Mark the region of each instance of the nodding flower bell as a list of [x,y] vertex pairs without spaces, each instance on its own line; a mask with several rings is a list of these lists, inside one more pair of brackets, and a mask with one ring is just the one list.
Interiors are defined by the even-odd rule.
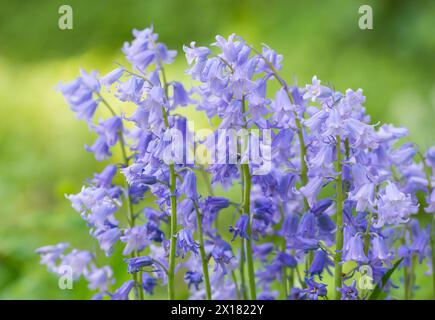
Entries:
[[151,258],[147,256],[140,256],[142,257],[137,257],[123,260],[128,264],[128,273],[136,273],[140,271],[143,267],[151,266],[154,263],[152,258]]
[[360,234],[356,233],[352,238],[351,236],[350,241],[346,252],[345,253],[344,257],[344,261],[353,261],[362,263],[366,263],[368,262],[368,258],[366,256],[364,252],[364,245],[363,240]]
[[242,214],[236,224],[235,227],[230,226],[229,229],[230,232],[234,234],[233,235],[232,241],[234,241],[238,234],[241,238],[248,239],[249,239],[249,237],[247,233],[247,227],[249,222],[249,218],[248,215],[244,214]]

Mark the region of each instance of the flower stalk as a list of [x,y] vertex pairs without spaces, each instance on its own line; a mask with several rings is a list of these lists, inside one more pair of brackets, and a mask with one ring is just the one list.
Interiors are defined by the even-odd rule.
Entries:
[[197,221],[197,226],[199,241],[199,247],[201,258],[203,272],[205,288],[206,295],[206,299],[208,300],[212,300],[212,297],[210,284],[208,268],[208,264],[204,246],[204,244],[202,226],[202,218],[197,204],[195,200],[193,202],[195,209]]
[[335,296],[336,301],[341,299],[341,291],[339,290],[342,286],[342,267],[341,260],[342,262],[343,239],[343,200],[342,165],[341,140],[340,135],[336,135],[336,145],[337,167],[338,174],[336,182],[336,190],[337,194],[336,199],[336,252],[334,257],[335,269],[334,274]]
[[248,164],[242,164],[241,166],[244,179],[244,195],[243,212],[248,215],[248,222],[247,231],[248,239],[245,241],[246,245],[246,261],[248,272],[248,279],[249,283],[250,295],[251,300],[256,300],[256,289],[254,267],[253,263],[252,250],[252,229],[251,231],[252,224],[250,210],[251,181],[251,177]]

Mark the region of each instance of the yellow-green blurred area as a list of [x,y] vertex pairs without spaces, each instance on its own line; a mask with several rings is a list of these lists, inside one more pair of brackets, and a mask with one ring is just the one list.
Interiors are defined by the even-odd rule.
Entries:
[[[256,46],[266,43],[284,56],[283,74],[290,83],[294,77],[301,86],[310,81],[313,75],[334,85],[337,90],[362,88],[367,98],[366,106],[374,122],[386,122],[409,127],[412,140],[420,144],[423,149],[435,142],[435,1],[390,1],[312,0],[298,1],[176,0],[36,1],[2,1],[0,5],[0,299],[33,299],[90,298],[85,281],[76,283],[73,290],[59,290],[55,276],[46,272],[34,251],[36,247],[65,241],[80,249],[93,249],[96,245],[80,216],[70,206],[63,194],[78,193],[84,180],[103,167],[82,147],[95,139],[84,122],[78,122],[55,88],[59,81],[73,79],[82,67],[87,70],[97,69],[103,74],[115,68],[114,61],[125,63],[120,50],[124,41],[130,41],[132,28],[143,29],[152,23],[162,42],[179,51],[178,60],[166,71],[171,79],[182,79],[188,87],[190,83],[184,72],[187,66],[181,47],[195,40],[199,46],[213,43],[215,35],[239,34]],[[358,26],[358,7],[366,3],[373,7],[374,30],[361,30]],[[73,30],[58,30],[58,9],[64,3],[73,7]],[[118,246],[112,258],[104,261],[113,264],[119,285],[128,278]],[[416,298],[427,298],[431,289],[423,267],[419,268],[418,285],[422,288]],[[177,280],[182,292],[180,298],[187,298],[186,288],[181,275]],[[204,118],[189,110],[188,117],[205,125]],[[157,290],[158,297],[164,297],[165,288]],[[237,201],[239,194],[234,191],[230,196]],[[394,296],[401,297],[400,289]]]

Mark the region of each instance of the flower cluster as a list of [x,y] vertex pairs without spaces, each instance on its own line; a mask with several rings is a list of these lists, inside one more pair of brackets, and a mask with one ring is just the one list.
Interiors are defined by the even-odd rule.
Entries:
[[[415,264],[428,263],[430,274],[434,270],[435,191],[432,186],[435,175],[435,146],[422,154],[414,144],[401,141],[409,134],[406,128],[371,123],[363,105],[366,100],[361,89],[342,92],[321,84],[316,75],[307,86],[289,85],[281,75],[283,57],[265,44],[259,51],[236,35],[225,38],[218,36],[210,48],[191,44],[184,49],[193,86],[187,90],[181,82],[167,80],[165,68],[174,61],[177,53],[158,41],[158,35],[150,28],[141,31],[133,30],[134,40],[124,45],[122,50],[130,66],[122,66],[102,77],[95,71],[88,73],[82,70],[79,78],[58,87],[72,109],[97,135],[95,143],[85,148],[99,161],[113,160],[103,170],[87,181],[80,193],[66,196],[90,229],[90,234],[109,257],[117,246],[122,246],[126,272],[132,278],[116,287],[110,266],[97,267],[96,255],[86,251],[73,250],[65,255],[68,245],[63,243],[37,249],[43,263],[52,272],[62,275],[69,266],[74,280],[84,277],[97,298],[109,297],[113,299],[144,298],[144,294],[153,294],[155,286],[167,286],[169,299],[174,299],[184,286],[192,299],[324,299],[328,296],[337,299],[367,299],[376,285],[389,295],[391,287],[398,285],[404,288],[404,298],[411,298],[415,290]],[[188,119],[175,111],[192,104],[220,129],[231,130],[237,135],[240,131],[261,130],[270,132],[270,139],[260,145],[250,138],[237,140],[235,148],[231,148],[229,140],[214,131],[203,140],[194,140],[193,147],[202,146],[214,157],[223,153],[226,161],[214,161],[207,164],[187,161],[190,152]],[[132,114],[118,113],[104,96],[112,92],[121,106],[126,103],[136,106]],[[393,283],[389,276],[397,268],[405,269],[402,283]],[[418,212],[431,214],[431,223],[425,226],[417,216]],[[106,119],[95,120],[96,109],[109,115]],[[250,161],[256,149],[261,157],[262,163]],[[176,283],[174,276],[183,272],[185,284]],[[241,194],[239,200],[231,200],[228,189]],[[116,146],[123,158],[120,164],[113,155]],[[199,188],[198,178],[204,178],[207,192]],[[361,281],[361,269],[366,271],[370,281]],[[327,285],[324,277],[334,277],[334,286]],[[278,90],[271,93],[272,83],[279,84]],[[270,163],[269,170],[261,170],[264,163]],[[219,185],[225,192],[216,195]]]

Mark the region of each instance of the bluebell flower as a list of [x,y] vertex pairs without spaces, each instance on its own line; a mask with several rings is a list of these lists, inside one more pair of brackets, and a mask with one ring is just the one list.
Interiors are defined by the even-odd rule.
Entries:
[[205,62],[206,61],[208,56],[211,52],[210,48],[204,47],[195,47],[196,43],[191,41],[190,46],[190,47],[186,46],[182,46],[185,53],[188,64],[190,65],[195,62],[197,64],[201,62]]
[[434,189],[431,194],[427,197],[427,201],[428,205],[425,209],[426,212],[429,213],[435,213],[435,189]]
[[[273,158],[279,163],[289,163],[289,159],[291,156],[291,150],[288,146],[292,141],[294,137],[294,132],[290,129],[282,129],[273,137],[272,144],[272,150]],[[286,196],[288,192],[289,185],[293,184],[295,179],[295,175],[285,174],[287,175],[282,175],[280,183],[280,188],[284,188],[280,191]]]
[[258,293],[257,299],[260,300],[273,300],[277,299],[277,298],[279,294],[277,291],[271,292],[267,291],[264,291],[259,294]]
[[100,122],[97,126],[91,126],[98,135],[98,137],[94,144],[90,147],[86,145],[86,150],[94,153],[96,159],[99,161],[105,160],[111,156],[110,147],[114,146],[117,142],[120,134],[122,131],[122,122],[121,118],[116,116]]
[[395,184],[389,181],[386,186],[384,190],[382,190],[379,198],[377,202],[378,210],[378,219],[373,225],[377,228],[381,227],[386,224],[398,225],[399,224],[405,223],[409,220],[409,216],[414,213],[416,213],[418,209],[418,205],[415,204],[410,195],[406,195],[399,190]]
[[315,203],[317,196],[321,189],[323,185],[323,179],[320,177],[314,177],[309,180],[307,184],[299,189],[299,190],[304,196],[307,200],[310,206],[311,206]]
[[197,201],[198,197],[197,188],[197,184],[196,177],[195,173],[189,170],[184,176],[184,180],[179,190],[181,194],[185,194],[186,196],[194,201]]
[[322,199],[316,202],[310,210],[314,215],[318,216],[325,212],[328,208],[330,208],[333,203],[333,200],[329,198],[324,198],[326,199]]
[[188,93],[180,82],[174,82],[172,83],[173,91],[173,109],[177,106],[186,106],[194,101],[190,98]]
[[257,244],[254,246],[253,246],[252,250],[254,257],[264,262],[267,261],[267,258],[270,253],[274,250],[274,244],[269,242],[265,242],[267,243]]
[[125,55],[127,60],[133,65],[135,69],[145,72],[145,71],[150,64],[155,63],[158,67],[162,63],[171,63],[176,55],[176,51],[168,50],[164,44],[157,43],[158,35],[153,32],[153,28],[151,27],[140,31],[136,29],[132,31],[135,38],[131,43],[125,43],[122,50]]
[[382,236],[381,235],[377,235],[372,238],[371,243],[371,259],[384,261],[390,259],[392,255],[391,254],[388,250],[387,246]]
[[321,85],[321,81],[317,79],[317,76],[313,76],[312,80],[312,84],[308,85],[306,85],[306,90],[303,96],[303,99],[307,99],[312,101],[313,102],[317,101],[319,98],[323,98],[327,96],[331,93],[330,89]]
[[147,294],[152,295],[154,290],[154,288],[157,284],[157,279],[153,277],[150,276],[147,272],[143,272],[142,275],[142,287]]
[[71,252],[64,256],[62,258],[60,265],[70,267],[72,272],[72,276],[74,280],[78,280],[82,275],[86,275],[89,271],[90,262],[94,259],[94,255],[88,251],[73,249]]
[[132,280],[128,280],[130,281],[127,281],[118,289],[111,295],[112,300],[128,300],[128,297],[131,291],[135,285],[135,282]]
[[238,234],[241,238],[248,239],[249,239],[249,237],[247,233],[247,227],[249,222],[249,218],[248,215],[244,214],[242,214],[236,224],[235,227],[230,226],[229,228],[229,232],[233,233],[233,236],[232,241],[234,241]]
[[322,249],[318,249],[314,254],[313,262],[312,263],[308,271],[308,272],[311,276],[316,275],[318,275],[321,280],[321,278],[322,272],[326,269],[329,273],[329,266],[333,266],[333,264],[326,251]]
[[365,183],[360,186],[359,189],[353,191],[349,193],[348,200],[352,200],[357,202],[356,207],[356,211],[361,212],[366,210],[367,209],[372,210],[374,205],[375,185],[372,183]]
[[98,77],[98,73],[95,71],[90,72],[92,73],[87,73],[86,71],[82,70],[80,70],[81,77],[80,78],[84,85],[94,92],[99,92],[101,88],[100,81],[99,83]]
[[357,300],[359,299],[358,295],[358,291],[356,288],[356,281],[354,280],[350,286],[348,286],[345,284],[344,283],[342,288],[337,288],[341,293],[341,300]]
[[278,252],[276,258],[277,261],[282,264],[283,267],[294,268],[297,266],[297,260],[291,255],[287,253],[283,252]]
[[294,107],[291,103],[289,99],[285,90],[282,88],[277,91],[275,96],[275,100],[272,102],[271,107],[273,111],[273,121],[278,125],[284,128],[288,128],[291,126],[293,119],[293,113]]
[[298,226],[297,232],[296,234],[301,237],[304,238],[309,238],[307,239],[315,238],[317,231],[317,224],[316,219],[313,213],[309,212],[306,212],[302,217]]
[[125,71],[126,70],[122,67],[115,69],[110,72],[100,79],[101,84],[107,86],[105,87],[109,87],[110,86],[121,78]]
[[94,178],[92,179],[92,183],[94,183],[97,187],[108,188],[112,186],[112,180],[115,175],[117,171],[117,167],[114,165],[110,164],[100,173],[98,173],[94,174]]
[[219,266],[224,274],[228,273],[227,272],[227,266],[231,261],[234,257],[231,246],[223,240],[218,238],[211,241],[207,241],[205,245],[209,248],[206,248],[206,252],[210,252],[211,256],[215,262],[215,273],[218,269]]
[[114,282],[112,269],[108,266],[105,266],[101,268],[97,268],[93,266],[90,272],[86,275],[86,279],[88,282],[88,288],[91,290],[97,290],[102,293],[104,293],[108,292],[109,286]]
[[310,129],[311,132],[315,134],[319,134],[321,129],[322,129],[325,122],[328,117],[328,113],[324,110],[323,109],[319,110],[316,107],[315,111],[316,110],[309,118],[302,121],[303,124]]
[[368,148],[376,149],[378,145],[378,137],[373,127],[373,126],[364,123],[356,119],[351,118],[346,120],[346,128],[349,133],[351,147],[355,148],[359,148],[363,149]]
[[115,227],[107,230],[102,230],[94,234],[95,238],[98,240],[100,248],[105,252],[106,256],[110,256],[112,254],[113,250],[113,245],[120,239],[121,233],[120,229]]
[[144,171],[144,167],[143,165],[139,163],[135,163],[128,167],[121,169],[121,171],[125,177],[127,181],[130,186],[139,185],[151,185],[156,183],[157,182],[157,178],[155,176],[147,174]]
[[262,221],[266,226],[272,223],[273,217],[273,215],[276,211],[274,207],[273,203],[271,199],[266,197],[258,197],[252,202],[254,202],[253,213],[253,224],[259,221]]
[[355,234],[350,240],[348,246],[348,248],[343,257],[344,262],[345,261],[354,261],[362,263],[366,263],[368,262],[368,258],[366,256],[364,252],[364,246],[362,238],[359,234]]
[[92,146],[87,146],[89,145],[85,145],[86,151],[94,153],[95,159],[99,161],[102,161],[107,159],[111,157],[112,153],[110,152],[110,148],[104,136],[99,136]]
[[120,238],[122,242],[127,243],[123,251],[123,255],[128,255],[135,250],[139,252],[145,249],[149,242],[147,237],[146,226],[135,226],[135,227],[128,229],[124,232],[124,235]]
[[48,270],[55,272],[57,268],[57,265],[59,260],[63,256],[65,249],[70,245],[66,243],[59,243],[59,244],[51,246],[45,246],[38,248],[35,252],[41,256],[41,260],[40,263],[47,266]]
[[128,193],[131,199],[131,201],[133,204],[137,204],[142,200],[144,199],[144,196],[150,189],[148,185],[139,183],[134,183],[136,184],[132,184],[128,189]]
[[198,245],[193,239],[192,231],[189,229],[184,228],[177,233],[177,251],[182,257],[183,258],[185,257],[186,253],[190,251],[197,255],[198,251]]
[[425,154],[425,158],[428,165],[432,167],[432,169],[435,168],[435,146],[429,147]]
[[290,294],[288,298],[290,300],[304,300],[306,296],[304,290],[300,288],[294,287],[292,287],[290,291]]
[[230,203],[228,199],[223,197],[209,196],[204,199],[200,204],[200,209],[202,213],[203,222],[203,226],[205,230],[211,229],[212,225],[217,218],[218,215],[221,210],[229,207]]
[[197,291],[199,288],[199,284],[203,281],[203,277],[202,273],[191,271],[187,271],[184,277],[185,282],[188,284],[188,285],[189,290],[192,285],[196,288]]
[[138,272],[144,267],[150,266],[154,264],[154,260],[147,256],[140,256],[138,257],[131,258],[123,260],[128,264],[128,273],[136,273]]
[[299,217],[295,214],[290,214],[285,217],[282,225],[282,229],[280,230],[279,235],[287,238],[288,237],[292,237],[296,235],[298,226],[299,224]]
[[120,82],[117,88],[117,95],[118,99],[124,102],[133,102],[138,104],[141,102],[144,88],[144,83],[145,83],[143,79],[136,76],[131,76],[123,82]]
[[380,143],[390,143],[395,141],[401,138],[408,136],[409,133],[407,128],[403,127],[394,127],[393,125],[389,124],[384,124],[378,129],[377,134],[378,139]]
[[413,220],[412,223],[412,230],[413,240],[411,245],[409,248],[412,252],[416,254],[419,258],[420,263],[422,262],[425,257],[427,253],[427,249],[430,245],[430,234],[431,230],[429,225],[425,228],[420,228],[420,227],[417,221]]
[[274,258],[271,263],[267,264],[263,270],[256,273],[260,283],[265,286],[270,284],[277,279],[283,281],[283,276],[285,268],[295,268],[297,265],[297,260],[291,255],[285,252],[279,251]]
[[177,204],[177,214],[178,214],[180,218],[180,222],[179,223],[185,227],[196,229],[196,223],[197,223],[196,219],[197,219],[193,201],[190,199],[188,197]]
[[117,116],[115,116],[108,119],[101,122],[100,122],[99,126],[101,127],[103,133],[104,133],[107,143],[110,147],[115,145],[118,141],[119,135],[122,131],[123,124],[121,118]]
[[283,56],[279,54],[278,54],[272,49],[266,45],[263,45],[262,50],[262,55],[268,62],[267,64],[263,59],[259,59],[257,67],[257,72],[261,72],[272,73],[272,71],[268,63],[269,63],[273,66],[275,70],[279,70],[278,71],[282,69],[282,64]]
[[164,233],[163,231],[159,229],[158,225],[152,221],[148,221],[146,224],[146,228],[147,238],[152,241],[157,242],[162,242],[164,239]]
[[70,106],[72,111],[76,113],[78,119],[87,121],[89,123],[91,122],[98,105],[98,101],[93,98],[93,93],[92,89],[85,85],[81,78],[78,78],[66,84],[59,84],[58,88],[61,92]]
[[308,277],[310,278],[305,278],[305,281],[307,285],[307,288],[303,290],[304,295],[310,300],[318,300],[319,297],[326,297],[327,293],[327,285],[314,281],[313,277]]

